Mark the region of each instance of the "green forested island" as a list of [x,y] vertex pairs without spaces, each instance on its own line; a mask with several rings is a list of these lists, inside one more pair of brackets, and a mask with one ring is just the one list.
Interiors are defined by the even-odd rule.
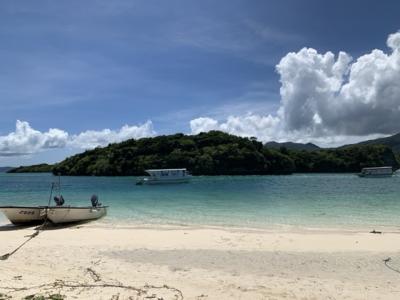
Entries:
[[266,146],[254,138],[244,138],[217,131],[212,131],[195,135],[176,134],[135,140],[131,139],[120,143],[111,144],[106,147],[93,149],[70,157],[54,165],[44,164],[14,169],[10,172],[47,172],[51,171],[55,174],[68,175],[120,176],[137,175],[143,175],[145,169],[158,168],[178,168],[185,167],[195,175],[236,175],[289,174],[296,172],[358,172],[364,167],[382,166],[389,165],[397,169],[399,165],[391,148],[386,145],[356,145],[332,149],[300,150],[283,147],[277,149]]
[[10,168],[8,171],[7,169],[7,173],[45,173],[52,172],[53,168],[53,165],[52,165],[44,163],[42,164],[40,164],[28,166],[22,166],[15,168]]
[[4,173],[9,171],[14,168],[12,167],[0,167],[0,173]]

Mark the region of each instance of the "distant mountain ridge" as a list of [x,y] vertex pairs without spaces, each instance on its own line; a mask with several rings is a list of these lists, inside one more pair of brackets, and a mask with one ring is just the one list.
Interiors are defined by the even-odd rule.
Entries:
[[4,173],[9,171],[10,170],[14,168],[15,167],[0,167],[0,173]]
[[29,166],[22,166],[14,168],[10,168],[4,172],[11,173],[48,173],[52,172],[53,165],[52,165],[44,163],[42,164],[33,165]]
[[355,144],[350,144],[342,146],[339,148],[344,148],[353,146],[358,145],[385,145],[391,147],[394,153],[399,154],[400,154],[400,133],[398,133],[391,136],[370,140],[363,141]]
[[283,147],[290,150],[301,150],[312,151],[321,149],[320,147],[312,143],[304,143],[284,142],[280,143],[278,142],[273,141],[265,143],[266,148],[279,149],[282,147]]
[[[387,137],[368,140],[357,143],[351,144],[347,144],[336,148],[340,149],[354,146],[371,145],[383,145],[391,147],[394,153],[400,154],[400,133],[398,133]],[[304,143],[284,142],[280,143],[278,142],[273,141],[265,143],[266,147],[274,149],[279,149],[283,147],[290,150],[304,150],[311,151],[324,149],[312,143]]]

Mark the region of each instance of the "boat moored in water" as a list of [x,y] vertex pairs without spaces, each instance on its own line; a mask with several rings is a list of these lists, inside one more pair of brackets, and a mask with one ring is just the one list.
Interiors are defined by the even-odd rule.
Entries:
[[393,174],[393,170],[391,166],[387,166],[383,167],[373,167],[363,168],[359,174],[357,175],[360,177],[391,177]]
[[188,172],[186,168],[181,168],[179,169],[150,169],[145,171],[149,176],[142,179],[137,182],[138,185],[145,184],[154,184],[177,183],[186,183],[190,181],[193,176]]

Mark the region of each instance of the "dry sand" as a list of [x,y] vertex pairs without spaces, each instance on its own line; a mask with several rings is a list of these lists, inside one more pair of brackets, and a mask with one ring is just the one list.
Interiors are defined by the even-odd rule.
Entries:
[[[60,294],[69,299],[400,299],[400,229],[371,235],[367,230],[363,232],[315,230],[261,230],[218,228],[169,227],[126,227],[93,223],[89,224],[43,231],[8,259],[0,262],[0,299],[19,299],[31,295],[43,295]],[[9,252],[26,240],[26,236],[34,232],[34,228],[16,229],[2,226],[0,230],[0,255]],[[392,258],[385,264],[383,259]]]

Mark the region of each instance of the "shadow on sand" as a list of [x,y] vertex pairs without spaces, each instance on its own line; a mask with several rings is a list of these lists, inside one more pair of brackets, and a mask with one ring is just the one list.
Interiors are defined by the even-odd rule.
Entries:
[[26,229],[31,229],[44,231],[49,230],[54,230],[70,228],[75,228],[77,229],[82,225],[89,223],[91,221],[82,221],[80,222],[75,222],[59,224],[54,224],[50,222],[32,224],[16,225],[12,224],[0,225],[0,232],[5,231],[16,231]]
[[21,225],[7,224],[5,225],[1,225],[0,228],[0,232],[5,231],[12,231],[25,229],[30,228],[37,226],[37,224]]
[[67,228],[74,229],[79,229],[82,225],[90,223],[90,222],[94,220],[90,220],[86,221],[74,222],[69,223],[55,224],[50,222],[46,222],[48,223],[39,226],[38,228],[41,226],[42,226],[40,230],[44,231],[48,230],[52,230],[67,229]]

